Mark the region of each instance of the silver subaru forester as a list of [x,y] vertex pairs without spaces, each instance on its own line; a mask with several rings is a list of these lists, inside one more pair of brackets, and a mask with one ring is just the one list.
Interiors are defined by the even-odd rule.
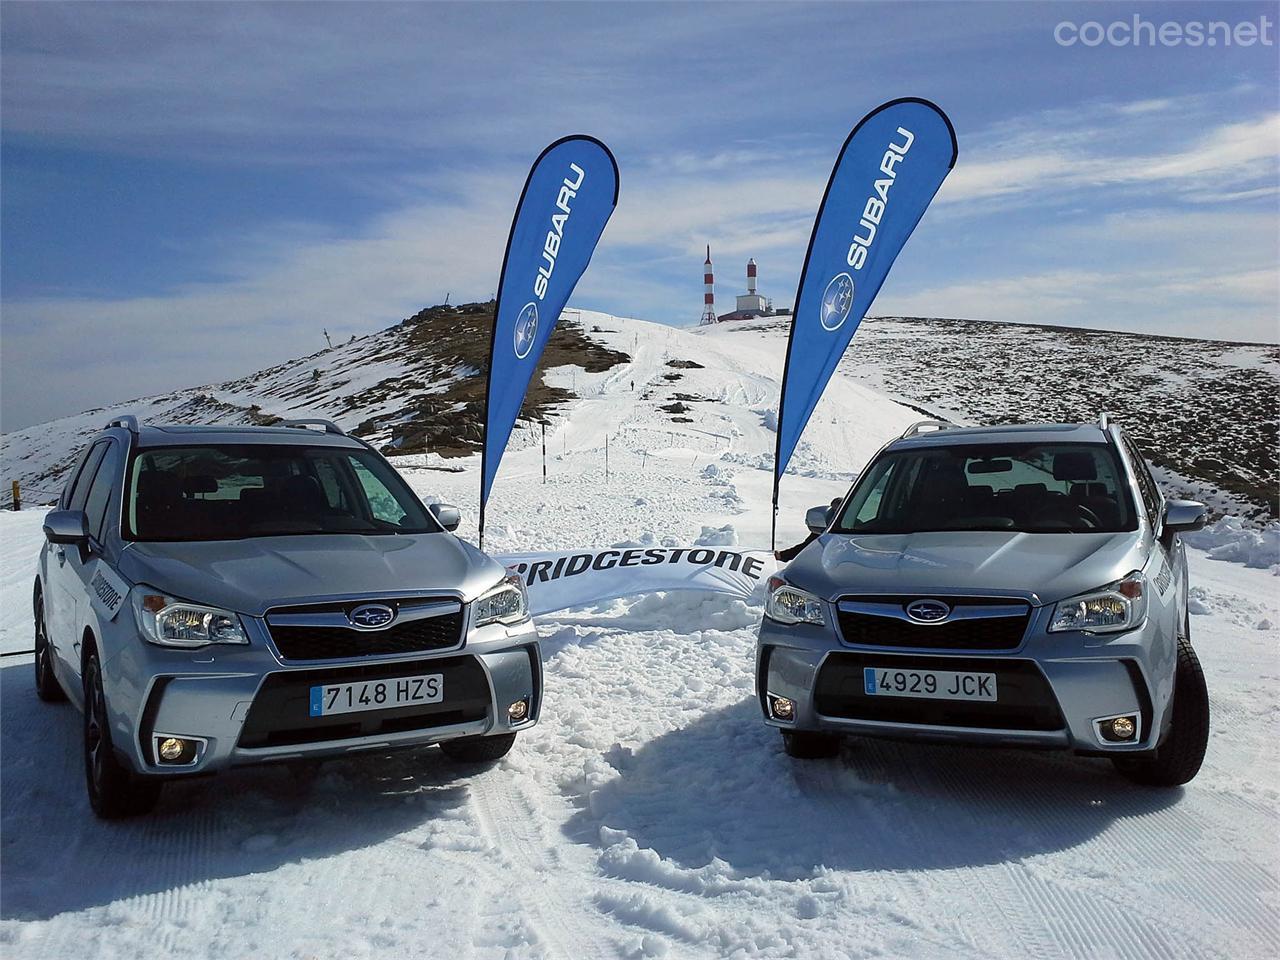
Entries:
[[395,470],[372,448],[326,421],[295,421],[275,427],[142,426],[128,416],[111,423],[84,452],[46,526],[34,590],[36,689],[43,701],[71,698],[83,711],[86,786],[94,812],[109,819],[151,809],[165,780],[207,774],[235,765],[322,757],[439,743],[446,755],[465,762],[495,761],[511,748],[516,732],[536,723],[541,701],[541,659],[522,581],[452,532],[460,523],[457,508],[438,504],[426,508]]
[[771,582],[758,642],[757,688],[766,722],[780,729],[788,754],[808,758],[832,755],[840,734],[1071,750],[1078,754],[1110,757],[1121,773],[1142,784],[1173,785],[1190,781],[1200,768],[1209,734],[1209,698],[1189,634],[1187,564],[1179,533],[1203,527],[1207,512],[1201,503],[1165,500],[1134,443],[1104,417],[1097,425],[1049,425],[960,428],[933,421],[917,424],[878,452],[844,498],[809,511],[805,521],[815,537]]

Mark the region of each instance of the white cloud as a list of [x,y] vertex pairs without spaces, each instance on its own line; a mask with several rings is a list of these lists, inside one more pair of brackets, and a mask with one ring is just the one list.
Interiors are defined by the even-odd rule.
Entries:
[[1119,214],[1090,223],[1049,226],[1036,238],[1039,246],[1061,254],[1042,257],[1042,269],[1008,270],[966,280],[901,290],[894,283],[872,307],[875,314],[940,316],[1092,327],[1214,339],[1275,342],[1280,339],[1280,272],[1280,243],[1271,214],[1210,213],[1197,210],[1187,213]]
[[446,291],[487,299],[495,288],[513,200],[496,191],[471,205],[449,204],[409,208],[377,220],[351,238],[301,240],[295,226],[276,240],[254,237],[255,256],[227,265],[232,278],[226,282],[190,284],[160,295],[122,299],[59,298],[6,303],[3,360],[4,415],[7,422],[20,424],[32,418],[242,374],[322,348],[324,327],[337,339],[390,326],[429,303],[442,301]]
[[[1280,113],[1272,113],[1257,118],[1212,126],[1189,142],[1173,147],[1138,149],[1150,141],[1139,135],[1116,136],[1125,127],[1111,124],[1023,134],[1000,148],[980,148],[971,159],[964,155],[939,192],[938,202],[951,203],[1021,195],[1036,202],[1082,187],[1136,186],[1194,196],[1213,194],[1226,182],[1235,195],[1261,196],[1275,191],[1280,160]],[[1164,125],[1167,118],[1152,121]]]

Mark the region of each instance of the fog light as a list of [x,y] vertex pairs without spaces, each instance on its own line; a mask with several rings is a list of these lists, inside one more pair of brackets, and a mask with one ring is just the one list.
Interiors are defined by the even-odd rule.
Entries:
[[1111,721],[1111,731],[1114,737],[1118,740],[1128,740],[1132,738],[1136,731],[1136,726],[1132,718],[1126,717],[1120,717]]
[[528,711],[528,704],[526,700],[519,700],[509,705],[508,712],[509,719],[513,722],[520,722],[526,718]]
[[159,748],[159,754],[162,760],[173,762],[177,760],[182,756],[186,749],[186,744],[182,739],[170,737],[161,741]]
[[775,719],[784,720],[791,720],[794,716],[794,703],[789,699],[782,697],[771,697],[771,711]]

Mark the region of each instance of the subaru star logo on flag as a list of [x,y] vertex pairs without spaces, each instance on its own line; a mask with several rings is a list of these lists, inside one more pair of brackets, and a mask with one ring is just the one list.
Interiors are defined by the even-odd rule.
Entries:
[[848,273],[840,273],[829,282],[823,294],[820,315],[820,321],[826,330],[835,331],[843,324],[848,317],[853,300],[855,287],[852,279]]
[[536,338],[538,326],[538,312],[536,303],[532,302],[527,303],[518,316],[515,324],[514,335],[514,350],[516,357],[522,360],[526,358],[531,350]]

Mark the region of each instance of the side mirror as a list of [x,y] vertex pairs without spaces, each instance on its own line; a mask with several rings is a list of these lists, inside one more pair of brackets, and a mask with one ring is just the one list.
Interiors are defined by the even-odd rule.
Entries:
[[428,505],[428,510],[445,529],[451,532],[456,531],[461,522],[461,514],[459,508],[451,504],[437,503]]
[[49,513],[44,520],[43,529],[47,541],[54,544],[83,544],[88,542],[87,515],[81,510],[57,510]]
[[1163,528],[1166,534],[1175,534],[1196,531],[1202,529],[1208,521],[1208,509],[1203,503],[1183,500],[1171,500],[1166,503],[1163,520]]
[[829,505],[811,507],[806,513],[805,522],[808,529],[815,534],[823,534],[830,525],[834,508]]

